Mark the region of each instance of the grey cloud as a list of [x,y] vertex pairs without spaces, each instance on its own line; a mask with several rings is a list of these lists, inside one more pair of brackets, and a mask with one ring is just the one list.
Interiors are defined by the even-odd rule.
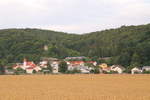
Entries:
[[117,27],[125,24],[128,25],[144,24],[150,22],[149,18],[150,14],[147,10],[150,10],[150,2],[149,2],[145,0],[1,0],[0,3],[0,14],[1,12],[0,21],[0,28],[6,28],[25,27],[51,29],[58,31],[71,32],[75,33],[77,32],[81,33],[95,31],[101,30],[103,29]]

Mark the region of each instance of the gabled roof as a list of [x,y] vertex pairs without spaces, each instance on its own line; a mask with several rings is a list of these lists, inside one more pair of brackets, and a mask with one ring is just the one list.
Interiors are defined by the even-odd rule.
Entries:
[[71,64],[83,64],[85,62],[83,61],[67,61]]
[[139,70],[141,70],[143,69],[139,67],[135,67],[131,69],[135,69],[135,68]]
[[27,66],[36,67],[36,65],[32,62],[27,62]]

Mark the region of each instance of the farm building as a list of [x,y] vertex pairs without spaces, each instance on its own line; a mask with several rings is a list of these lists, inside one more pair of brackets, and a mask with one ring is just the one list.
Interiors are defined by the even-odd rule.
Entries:
[[142,69],[137,67],[135,67],[131,69],[131,73],[133,74],[138,73],[142,73]]

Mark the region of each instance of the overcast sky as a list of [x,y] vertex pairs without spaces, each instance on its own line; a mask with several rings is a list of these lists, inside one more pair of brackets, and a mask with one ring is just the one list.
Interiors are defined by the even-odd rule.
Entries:
[[95,31],[99,31],[105,29],[113,28],[118,27],[122,25],[134,25],[145,24],[150,23],[150,0],[0,0],[0,29],[13,28],[36,28],[47,29],[66,32],[73,33],[85,33]]

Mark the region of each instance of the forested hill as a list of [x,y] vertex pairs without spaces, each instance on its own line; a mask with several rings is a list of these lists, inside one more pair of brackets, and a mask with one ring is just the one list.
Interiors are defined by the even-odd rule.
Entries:
[[[107,63],[114,64],[121,64],[125,66],[132,65],[150,65],[150,24],[146,24],[148,25],[130,26],[123,26],[119,28],[95,32],[90,33],[81,35],[62,33],[64,32],[58,32],[45,30],[33,29],[10,29],[0,30],[0,58],[1,64],[5,64],[19,62],[25,57],[31,60],[35,61],[39,61],[40,57],[46,56],[51,57],[63,58],[67,56],[88,56],[94,58],[105,57],[109,57],[113,58]],[[49,48],[47,52],[43,49],[45,45]]]

